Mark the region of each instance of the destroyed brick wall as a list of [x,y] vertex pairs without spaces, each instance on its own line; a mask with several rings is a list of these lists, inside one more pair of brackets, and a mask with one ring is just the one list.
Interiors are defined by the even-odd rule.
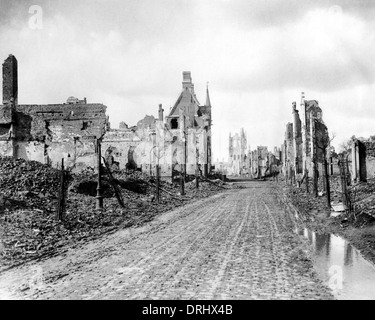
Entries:
[[114,165],[121,169],[138,169],[151,175],[155,175],[156,165],[159,164],[161,176],[170,177],[175,173],[185,170],[187,174],[194,174],[197,167],[202,171],[206,168],[211,166],[211,106],[207,90],[206,106],[200,106],[195,94],[190,72],[184,71],[183,76],[182,91],[169,115],[164,118],[162,105],[159,105],[157,120],[154,116],[147,115],[134,126],[130,128],[123,123],[119,129],[112,129],[106,132],[102,143],[103,151]]
[[13,156],[14,150],[14,134],[13,130],[14,128],[13,124],[14,120],[14,103],[8,103],[7,104],[0,106],[0,154],[7,156]]
[[200,106],[194,92],[194,87],[191,81],[191,76],[189,72],[183,72],[183,90],[168,116],[164,118],[162,105],[159,105],[158,114],[158,120],[153,116],[146,115],[144,119],[140,120],[135,127],[130,128],[122,123],[119,129],[112,129],[106,132],[102,145],[104,153],[121,169],[138,169],[155,176],[156,164],[159,164],[161,176],[170,177],[176,172],[183,170],[188,174],[195,174],[197,163],[201,172],[210,165],[211,157],[211,143],[210,139],[211,129],[211,121],[210,117],[211,105]]
[[112,129],[106,132],[103,139],[102,146],[102,151],[103,155],[108,161],[113,162],[109,165],[117,165],[119,169],[135,169],[140,168],[140,165],[137,165],[137,160],[138,160],[134,154],[134,149],[139,145],[141,141],[139,137],[137,136],[133,130],[129,129],[119,128],[121,129]]
[[284,160],[283,167],[284,172],[287,172],[290,168],[294,166],[295,158],[294,142],[293,135],[293,123],[287,123],[286,127],[285,136],[285,156]]
[[243,128],[241,128],[240,133],[236,133],[233,137],[230,133],[229,138],[229,160],[228,158],[229,165],[228,170],[228,174],[233,175],[241,175],[249,173],[249,168],[247,165],[247,135]]
[[106,125],[106,106],[99,104],[77,104],[29,105],[20,105],[16,106],[15,120],[15,135],[17,143],[15,157],[49,163],[56,168],[63,157],[67,167],[73,167],[77,169],[84,167],[96,168],[95,151],[95,146],[96,140],[104,134]]
[[366,165],[367,177],[370,178],[375,177],[375,141],[364,141],[363,143],[366,149]]
[[269,166],[269,155],[268,148],[265,146],[259,146],[257,147],[258,167],[258,177],[264,177]]
[[292,102],[293,124],[293,150],[294,154],[293,155],[293,159],[290,159],[295,170],[296,174],[301,173],[302,173],[303,169],[303,165],[302,164],[303,160],[302,153],[303,148],[301,127],[302,125],[298,110],[296,108],[296,102]]
[[[283,171],[285,174],[291,170],[296,174],[302,174],[306,168],[310,177],[312,176],[313,170],[313,160],[315,159],[319,162],[323,162],[323,149],[317,148],[317,142],[320,148],[323,140],[329,142],[328,130],[323,121],[322,116],[322,111],[317,100],[304,100],[304,93],[302,93],[300,108],[298,111],[296,107],[296,102],[292,102],[293,123],[288,123],[286,129],[284,143],[282,147],[282,153]],[[315,127],[316,120],[317,121],[318,131]],[[300,118],[299,112],[301,112],[301,116]]]
[[55,167],[60,166],[61,160],[64,159],[65,166],[79,170],[86,167],[95,168],[97,164],[95,152],[96,139],[100,138],[104,133],[108,124],[106,114],[106,107],[102,104],[87,104],[86,97],[82,100],[72,97],[68,98],[67,103],[40,105],[18,105],[18,78],[17,59],[11,54],[3,64],[3,104],[0,108],[0,154],[4,155],[47,163]]
[[170,129],[164,122],[147,115],[144,119],[138,122],[136,127],[125,129],[111,129],[105,133],[102,144],[102,149],[105,155],[120,169],[138,169],[150,175],[155,175],[156,171],[156,164],[159,164],[161,177],[171,177],[173,170],[177,171],[181,171],[181,165],[186,163],[186,168],[187,174],[195,174],[197,163],[202,171],[205,162],[207,151],[207,133],[205,129],[197,128],[188,128],[184,131]]
[[[207,97],[205,106],[200,106],[195,94],[190,72],[183,72],[183,91],[177,101],[174,108],[164,122],[163,109],[159,104],[159,120],[152,116],[147,116],[138,122],[136,126],[129,128],[125,123],[121,123],[119,129],[111,130],[106,114],[106,106],[102,104],[88,104],[86,98],[82,100],[70,96],[66,103],[41,105],[17,105],[18,88],[17,79],[17,59],[11,55],[3,63],[3,99],[4,105],[0,106],[0,154],[47,163],[58,168],[63,158],[66,167],[78,170],[89,167],[97,168],[96,151],[96,140],[102,137],[102,153],[112,166],[122,169],[140,169],[151,174],[155,174],[155,165],[159,163],[162,175],[171,176],[175,168],[186,164],[186,170],[188,174],[194,174],[197,165],[207,173],[211,167],[211,106],[207,87]],[[171,128],[171,119],[177,121],[177,128]]]
[[[184,71],[183,73],[182,90],[176,102],[169,113],[166,117],[166,125],[172,134],[177,139],[183,139],[189,130],[192,129],[203,135],[203,147],[201,147],[199,152],[205,156],[200,157],[202,160],[202,169],[204,175],[206,175],[211,171],[212,159],[211,124],[212,126],[211,111],[211,104],[209,96],[208,87],[206,89],[206,100],[205,105],[200,105],[195,93],[190,71]],[[188,142],[185,148],[193,148],[195,147]],[[185,168],[189,170],[193,169]]]
[[305,116],[305,122],[304,127],[305,129],[303,133],[304,146],[303,155],[303,163],[305,167],[309,172],[309,175],[311,175],[313,170],[312,171],[313,163],[313,151],[314,135],[313,133],[314,129],[312,126],[312,122],[315,118],[322,123],[322,110],[319,106],[318,101],[314,100],[304,100]]
[[351,163],[352,181],[365,181],[369,178],[375,177],[375,141],[372,139],[361,139],[355,139],[352,141],[351,152]]

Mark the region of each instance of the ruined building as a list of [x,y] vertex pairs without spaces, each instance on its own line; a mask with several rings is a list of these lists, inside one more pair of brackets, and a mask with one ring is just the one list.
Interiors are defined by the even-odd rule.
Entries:
[[248,173],[247,150],[247,135],[243,128],[240,128],[240,134],[236,133],[232,136],[230,132],[229,137],[229,158],[227,172],[231,175],[242,175]]
[[204,105],[200,105],[195,93],[190,71],[183,72],[182,90],[174,105],[168,115],[164,117],[164,108],[159,104],[158,119],[148,115],[134,127],[129,128],[123,123],[119,129],[111,129],[105,135],[103,141],[103,150],[109,160],[121,169],[126,168],[140,169],[151,175],[155,174],[156,165],[160,166],[161,176],[168,177],[181,173],[188,174],[195,174],[197,169],[201,175],[207,175],[211,169],[211,105],[208,88],[206,90],[206,101]]
[[64,159],[67,166],[77,168],[88,166],[95,167],[95,149],[96,139],[100,138],[106,130],[107,118],[105,114],[106,106],[98,103],[88,104],[85,99],[81,100],[70,97],[66,103],[41,105],[18,105],[18,70],[17,59],[11,54],[3,64],[3,104],[0,108],[0,154],[30,160],[34,160],[56,166]]
[[190,71],[185,71],[183,74],[182,91],[166,119],[166,124],[167,128],[174,138],[184,143],[179,156],[178,157],[179,150],[176,148],[173,152],[172,164],[175,165],[179,163],[185,164],[187,173],[192,173],[195,169],[197,165],[201,165],[205,176],[211,169],[212,160],[211,129],[212,120],[211,115],[211,105],[208,87],[206,89],[206,100],[204,105],[200,105],[195,93]]
[[353,182],[361,181],[364,182],[369,178],[375,178],[375,136],[371,136],[371,137],[367,139],[361,138],[357,138],[353,139],[351,146],[351,152],[348,158],[349,163],[351,163],[351,178]]
[[18,71],[16,58],[12,54],[3,63],[3,104],[0,108],[0,154],[30,160],[34,160],[57,167],[63,158],[65,166],[73,170],[81,170],[88,167],[97,168],[97,156],[96,152],[97,138],[101,141],[102,154],[113,169],[139,169],[147,173],[154,174],[156,165],[160,165],[162,176],[172,177],[174,171],[192,174],[199,172],[207,176],[211,169],[211,105],[208,88],[206,90],[206,101],[205,105],[200,105],[195,94],[190,72],[183,72],[182,91],[170,113],[164,121],[164,110],[160,104],[157,119],[152,116],[147,116],[138,122],[136,126],[128,127],[123,121],[117,129],[111,129],[106,114],[106,106],[99,103],[87,103],[86,98],[80,100],[74,97],[69,97],[65,103],[59,104],[35,105],[18,105]]
[[310,177],[313,171],[313,162],[322,163],[324,158],[324,149],[329,146],[329,140],[327,128],[324,123],[322,117],[322,111],[317,100],[304,100],[304,94],[302,93],[300,108],[301,118],[296,106],[296,101],[292,105],[293,123],[288,123],[286,126],[285,139],[282,148],[283,169],[285,173],[302,174],[307,170]]
[[269,155],[268,148],[265,146],[258,146],[255,150],[249,151],[249,166],[250,176],[254,178],[259,178],[264,177],[267,173],[269,169]]

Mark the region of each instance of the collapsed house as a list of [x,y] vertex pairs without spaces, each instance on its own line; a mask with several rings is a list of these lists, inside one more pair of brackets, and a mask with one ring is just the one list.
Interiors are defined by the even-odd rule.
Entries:
[[360,138],[356,138],[352,140],[351,147],[351,152],[348,157],[348,162],[351,163],[351,181],[355,182],[359,181],[366,182],[368,178],[373,178],[375,175],[375,136],[373,136],[368,139]]
[[171,177],[180,173],[191,175],[198,173],[207,176],[211,170],[211,105],[208,88],[206,90],[206,101],[204,105],[200,105],[195,93],[190,72],[186,71],[183,74],[182,90],[176,102],[164,120],[164,109],[159,104],[158,119],[148,115],[134,127],[129,128],[125,123],[120,124],[119,129],[111,129],[107,131],[103,139],[102,148],[110,163],[115,165],[122,169],[126,168],[139,169],[151,175],[155,174],[156,166],[159,165],[161,177]]
[[[292,102],[293,123],[287,123],[284,142],[282,146],[282,153],[283,171],[287,176],[307,173],[311,178],[313,174],[314,165],[322,164],[326,156],[326,152],[329,146],[329,138],[327,128],[322,119],[322,111],[317,100],[304,100],[303,92],[299,112],[296,107],[296,102]],[[299,113],[301,111],[301,118]]]
[[136,126],[129,128],[123,121],[117,129],[111,129],[106,112],[107,107],[100,103],[87,103],[86,97],[82,100],[70,96],[65,103],[40,105],[18,105],[18,62],[12,54],[3,62],[3,103],[0,107],[0,155],[38,161],[58,168],[63,158],[66,167],[78,171],[87,168],[97,168],[97,146],[100,141],[103,156],[111,167],[117,169],[138,169],[150,174],[155,174],[156,164],[160,166],[162,176],[171,177],[175,171],[186,174],[194,174],[198,172],[207,175],[211,170],[211,105],[208,88],[206,90],[206,104],[200,105],[196,96],[190,72],[183,72],[183,89],[174,106],[164,122],[163,107],[159,104],[159,117],[147,116],[138,122]]
[[259,146],[254,150],[249,152],[249,168],[250,176],[254,178],[260,178],[271,175],[275,173],[279,173],[280,155],[281,152],[279,148],[274,147],[274,152],[268,151],[268,148],[265,146]]
[[227,171],[229,175],[239,175],[239,176],[248,174],[247,156],[247,135],[243,128],[240,128],[240,134],[236,133],[232,136],[231,132],[229,135],[229,161]]
[[16,58],[10,54],[3,64],[3,103],[0,107],[0,155],[37,161],[57,167],[63,158],[68,167],[82,168],[88,166],[95,167],[95,156],[96,140],[104,134],[108,120],[106,116],[106,106],[99,103],[87,103],[86,99],[82,100],[70,97],[66,103],[41,105],[18,105],[18,64]]

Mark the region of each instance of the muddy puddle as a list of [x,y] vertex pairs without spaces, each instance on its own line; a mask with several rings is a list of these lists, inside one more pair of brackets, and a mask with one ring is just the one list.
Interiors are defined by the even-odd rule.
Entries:
[[336,299],[343,300],[355,299],[362,300],[375,299],[375,266],[365,259],[363,257],[358,250],[351,245],[348,241],[338,236],[331,234],[319,234],[305,228],[300,230],[296,229],[297,232],[309,241],[313,248],[314,254],[314,267],[322,280],[331,288]]

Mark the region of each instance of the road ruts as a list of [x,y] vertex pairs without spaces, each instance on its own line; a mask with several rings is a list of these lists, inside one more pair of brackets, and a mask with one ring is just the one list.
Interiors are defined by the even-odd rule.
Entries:
[[[283,205],[274,183],[268,182],[242,182],[246,188],[229,191],[168,212],[141,228],[124,230],[68,251],[65,255],[49,259],[34,265],[30,264],[0,274],[0,296],[21,299],[331,299],[332,295],[327,287],[322,284],[313,271],[311,263],[298,255],[301,251],[302,241],[293,231],[295,223],[293,217]],[[36,268],[43,271],[44,282],[38,287],[26,285],[32,275],[30,270]]]

